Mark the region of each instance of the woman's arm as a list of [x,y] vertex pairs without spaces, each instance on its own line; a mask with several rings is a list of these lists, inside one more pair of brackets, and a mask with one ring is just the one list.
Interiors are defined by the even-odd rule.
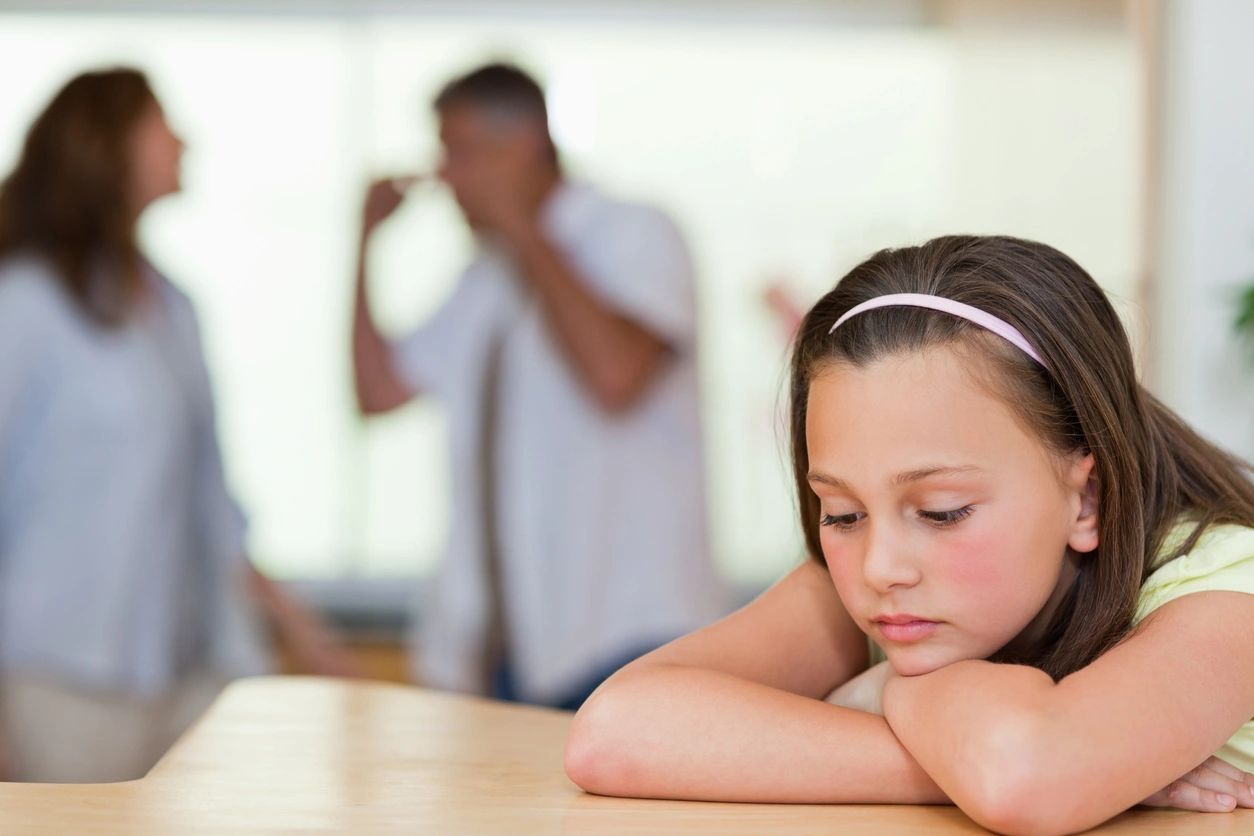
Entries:
[[280,639],[305,672],[316,675],[338,677],[363,677],[364,670],[336,634],[320,616],[257,569],[249,561],[247,568],[249,588]]
[[881,717],[828,704],[821,698],[866,666],[866,640],[840,604],[826,572],[809,561],[742,610],[705,629],[678,640],[632,663],[603,684],[576,715],[566,749],[566,769],[572,780],[590,792],[609,795],[725,801],[946,803],[947,799],[907,753]]
[[1249,637],[1254,634],[1254,596],[1230,592],[1206,592],[1185,596],[1160,607],[1132,636],[1087,667],[1055,684],[1045,673],[1027,667],[966,660],[922,676],[890,679],[884,690],[885,717],[906,748],[959,806],[980,824],[1004,832],[1070,832],[1089,828],[1146,799],[1202,763],[1254,714],[1254,654],[1249,653]]

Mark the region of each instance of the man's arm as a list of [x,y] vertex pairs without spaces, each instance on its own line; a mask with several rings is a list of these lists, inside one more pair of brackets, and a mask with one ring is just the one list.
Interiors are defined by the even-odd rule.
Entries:
[[665,340],[644,325],[617,311],[592,292],[590,285],[539,228],[534,217],[528,217],[507,233],[509,244],[519,268],[539,297],[551,328],[570,363],[602,408],[611,413],[628,410],[637,402],[666,363],[670,350]]
[[356,269],[352,334],[352,350],[355,390],[359,411],[367,416],[388,412],[407,403],[417,394],[402,379],[394,365],[390,344],[377,327],[370,310],[368,287],[368,251],[370,239],[380,223],[392,214],[404,198],[393,180],[382,180],[371,184],[365,203]]

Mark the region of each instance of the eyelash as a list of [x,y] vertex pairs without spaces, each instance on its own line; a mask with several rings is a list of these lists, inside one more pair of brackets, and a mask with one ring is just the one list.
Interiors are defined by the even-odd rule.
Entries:
[[[921,510],[917,512],[919,516],[937,528],[948,528],[956,525],[971,515],[974,510],[975,505],[969,505],[958,509],[943,511],[927,511]],[[833,527],[840,531],[851,531],[865,515],[860,513],[855,513],[836,516],[825,514],[820,517],[820,525]]]

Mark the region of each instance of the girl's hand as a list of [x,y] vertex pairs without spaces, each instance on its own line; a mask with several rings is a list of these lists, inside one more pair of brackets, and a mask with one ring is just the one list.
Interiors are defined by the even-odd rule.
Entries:
[[1203,812],[1229,812],[1237,807],[1254,808],[1254,776],[1239,769],[1216,757],[1212,756],[1193,770],[1143,801],[1145,806],[1168,807]]
[[885,661],[870,668],[841,685],[826,697],[825,701],[831,704],[883,716],[882,700],[885,684],[897,675],[889,662]]

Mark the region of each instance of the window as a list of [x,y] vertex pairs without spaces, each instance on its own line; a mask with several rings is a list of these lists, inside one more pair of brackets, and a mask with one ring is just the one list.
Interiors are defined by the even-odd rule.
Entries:
[[[765,286],[780,278],[807,304],[870,251],[948,232],[1005,232],[1049,241],[1072,254],[1115,294],[1134,299],[1140,247],[1141,95],[1135,43],[1112,3],[1092,3],[1094,18],[1041,31],[890,18],[877,22],[738,17],[714,4],[688,3],[687,12],[556,16],[550,6],[482,6],[473,11],[332,14],[311,3],[304,15],[13,13],[0,15],[0,73],[10,81],[0,105],[0,162],[7,171],[30,117],[71,73],[107,62],[146,68],[188,145],[184,194],[151,211],[143,233],[152,256],[196,299],[205,333],[230,477],[253,522],[252,547],[262,565],[287,578],[412,575],[427,571],[439,556],[449,509],[441,411],[430,402],[363,427],[353,410],[348,348],[353,248],[362,187],[368,173],[431,168],[436,148],[429,98],[444,80],[486,58],[508,56],[535,71],[548,86],[555,134],[575,175],[667,208],[686,230],[698,261],[711,530],[717,560],[731,578],[751,585],[771,580],[800,557],[782,425],[785,335],[762,301]],[[449,199],[430,188],[407,204],[376,242],[375,306],[384,323],[399,332],[420,320],[450,288],[470,246]]]

